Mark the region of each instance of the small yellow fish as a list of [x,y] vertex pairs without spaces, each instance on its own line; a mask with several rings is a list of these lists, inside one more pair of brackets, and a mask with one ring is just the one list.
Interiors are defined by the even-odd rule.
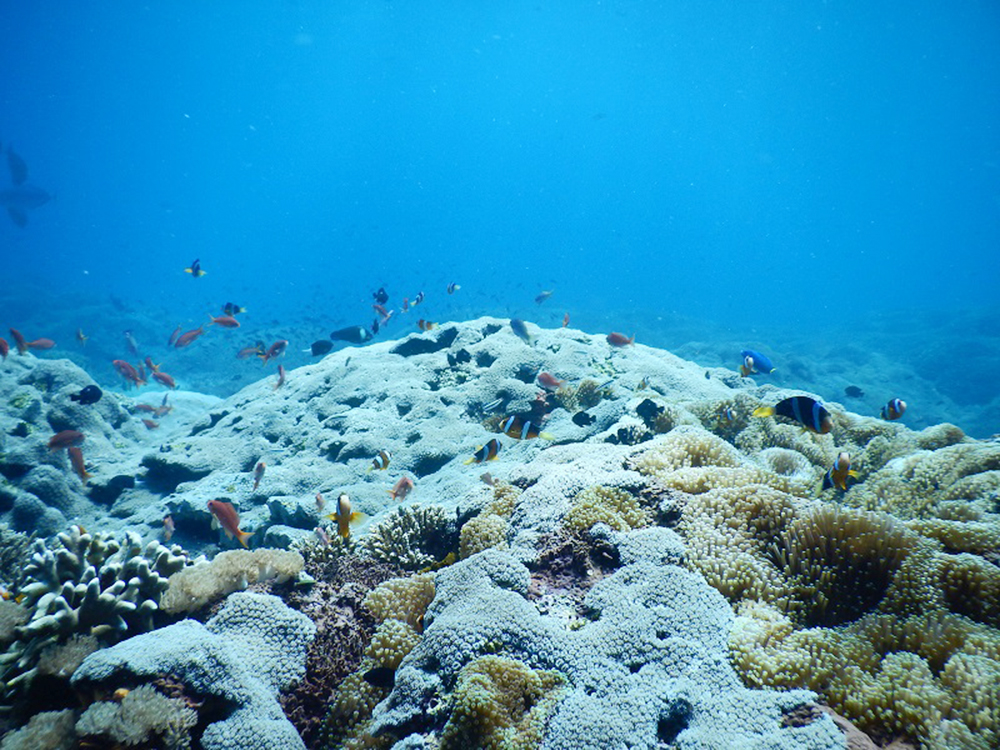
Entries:
[[350,536],[350,525],[365,518],[364,514],[356,511],[352,512],[350,499],[346,493],[342,493],[338,498],[336,511],[326,517],[336,521],[338,525],[338,532],[341,537],[345,539]]

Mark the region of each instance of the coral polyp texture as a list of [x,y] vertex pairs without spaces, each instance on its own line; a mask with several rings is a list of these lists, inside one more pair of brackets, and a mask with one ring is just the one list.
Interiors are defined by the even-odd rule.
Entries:
[[[973,440],[950,424],[918,431],[827,402],[832,428],[820,435],[783,416],[754,416],[755,410],[807,393],[758,383],[731,370],[703,367],[641,344],[613,348],[604,335],[531,327],[531,342],[518,338],[506,319],[482,318],[326,356],[288,373],[280,389],[267,377],[222,401],[177,392],[175,421],[154,436],[137,427],[123,395],[87,413],[65,396],[89,380],[74,365],[19,358],[0,391],[7,394],[0,513],[0,541],[11,540],[0,560],[0,671],[17,738],[68,726],[81,742],[236,748],[658,748],[843,748],[846,736],[818,701],[880,739],[902,738],[927,749],[1000,746],[1000,442]],[[46,442],[53,427],[82,430],[93,476],[86,485]],[[210,500],[247,534],[249,547],[211,528]],[[823,480],[845,452],[856,475],[842,487]],[[27,541],[28,517],[55,539]],[[540,371],[564,381],[553,393],[536,385]],[[495,439],[496,459],[476,463],[477,449]],[[502,429],[515,416],[545,434]],[[343,502],[360,515],[339,518]]]

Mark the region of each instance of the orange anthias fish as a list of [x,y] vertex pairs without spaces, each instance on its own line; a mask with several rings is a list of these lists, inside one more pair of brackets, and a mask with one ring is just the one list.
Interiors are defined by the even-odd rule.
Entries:
[[265,365],[270,359],[274,359],[284,354],[288,344],[288,340],[278,340],[271,345],[264,354],[260,355]]
[[616,347],[622,347],[630,345],[634,343],[635,337],[634,335],[630,338],[618,332],[612,332],[607,335],[606,339],[609,344]]
[[264,475],[266,467],[265,462],[261,461],[257,463],[254,472],[254,478],[253,491],[257,490],[261,480]]
[[5,361],[9,352],[9,345],[7,341],[0,336],[0,355]]
[[28,347],[27,342],[22,334],[17,329],[11,328],[9,330],[11,335],[14,340],[18,353],[22,355],[27,351]]
[[152,372],[153,379],[165,386],[171,389],[176,389],[176,384],[173,378],[168,374],[160,371],[157,369]]
[[392,490],[389,490],[389,494],[391,495],[393,500],[403,500],[414,487],[415,485],[413,481],[405,475],[397,481]]
[[75,430],[63,430],[53,435],[48,442],[48,446],[50,450],[56,450],[80,445],[84,441],[85,436],[82,432]]
[[262,342],[257,342],[254,346],[250,346],[240,349],[236,355],[238,359],[245,359],[254,355],[262,357],[266,356],[266,351]]
[[113,360],[112,364],[120,375],[127,381],[137,386],[143,385],[147,382],[134,367],[128,362],[121,360]]
[[51,339],[47,338],[40,338],[26,343],[28,349],[47,350],[52,348],[55,346],[55,342]]
[[84,334],[81,328],[78,328],[76,332],[76,339],[81,346],[85,346],[87,341],[89,337]]
[[537,381],[540,386],[548,390],[556,390],[567,382],[559,379],[547,372],[541,372],[537,377]]
[[240,328],[240,323],[236,318],[230,315],[213,316],[209,314],[211,320],[210,324],[214,324],[224,328]]
[[175,348],[182,348],[187,346],[199,337],[205,332],[204,326],[200,326],[199,328],[188,331],[178,336],[174,344]]
[[568,327],[570,320],[570,316],[568,312],[563,315],[565,316],[564,317],[562,323],[562,327]]
[[167,515],[163,520],[163,524],[164,528],[163,535],[164,542],[169,542],[174,534],[176,528],[175,523],[171,515]]
[[74,445],[67,448],[73,470],[85,485],[92,475],[86,471],[82,450],[78,447]]
[[141,420],[145,426],[149,430],[158,429],[160,426],[158,422],[152,419],[145,418]]
[[274,386],[275,391],[276,390],[285,384],[286,376],[286,372],[283,366],[279,364],[278,369],[278,379]]
[[213,517],[213,528],[221,527],[229,539],[236,538],[243,547],[248,548],[247,540],[252,536],[253,532],[248,533],[239,529],[240,522],[238,513],[231,503],[220,500],[209,500],[207,506]]
[[178,325],[171,334],[168,340],[168,346],[175,346],[177,339],[180,335],[182,331],[182,326]]

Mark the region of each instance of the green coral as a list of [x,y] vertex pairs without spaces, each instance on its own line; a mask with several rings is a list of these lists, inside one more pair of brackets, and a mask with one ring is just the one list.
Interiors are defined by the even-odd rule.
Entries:
[[457,685],[451,697],[452,711],[441,738],[440,750],[466,750],[473,747],[488,750],[529,750],[541,746],[547,719],[558,699],[564,680],[557,672],[532,670],[521,662],[497,656],[481,656],[464,666],[459,675]]
[[563,524],[569,531],[587,531],[594,525],[602,522],[618,531],[626,531],[647,526],[650,522],[649,514],[640,504],[637,498],[621,488],[595,486],[584,490],[577,495],[563,519]]

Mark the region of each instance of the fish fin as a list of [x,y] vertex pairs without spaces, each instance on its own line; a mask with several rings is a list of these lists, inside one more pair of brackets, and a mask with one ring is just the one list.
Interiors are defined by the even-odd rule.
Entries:
[[213,531],[219,529],[220,525],[218,520],[216,516],[213,515],[211,521],[211,528]]
[[14,224],[20,228],[25,228],[28,222],[26,213],[19,209],[12,207],[7,207],[8,214]]
[[367,518],[366,514],[359,511],[355,511],[351,513],[348,519],[348,523],[354,523],[362,521]]
[[759,407],[752,412],[752,417],[765,417],[772,416],[776,414],[774,407]]
[[829,472],[824,475],[822,485],[822,489],[825,490],[829,489],[833,487],[833,482]]
[[852,478],[856,479],[860,478],[858,472],[853,470],[849,470],[848,472],[848,476]]
[[248,548],[249,546],[247,542],[248,539],[253,536],[255,532],[245,532],[238,530],[237,533],[237,538],[244,548]]
[[538,437],[545,440],[551,441],[555,440],[555,436],[550,433],[544,432],[540,432]]
[[473,463],[476,463],[477,461],[475,456],[473,456],[463,462],[463,465],[469,465]]

